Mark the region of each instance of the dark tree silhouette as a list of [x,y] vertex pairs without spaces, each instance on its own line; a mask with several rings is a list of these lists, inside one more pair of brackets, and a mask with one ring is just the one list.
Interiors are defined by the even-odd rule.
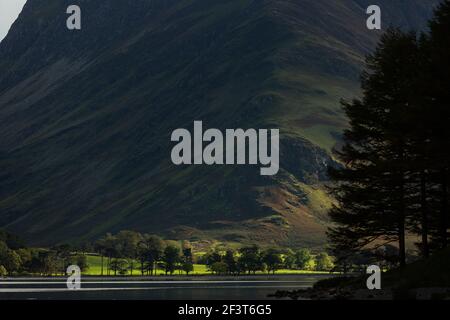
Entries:
[[431,134],[430,140],[432,159],[432,172],[434,172],[434,181],[437,185],[435,196],[438,200],[437,210],[440,214],[435,223],[437,227],[433,234],[435,243],[438,248],[444,248],[448,246],[449,210],[449,192],[450,142],[450,57],[450,1],[446,0],[436,10],[434,19],[430,23],[430,33],[428,38],[426,38],[426,49],[425,58],[427,56],[425,73],[428,81],[424,85],[426,89],[428,101],[426,108],[430,114],[428,123],[428,127]]
[[392,242],[397,242],[399,265],[404,266],[406,262],[406,235],[417,233],[421,239],[419,246],[426,258],[432,249],[444,248],[448,245],[449,211],[448,199],[449,195],[450,135],[449,127],[450,119],[450,1],[445,1],[438,7],[430,24],[430,31],[418,37],[412,32],[407,33],[396,29],[390,29],[383,35],[376,50],[366,61],[366,69],[362,77],[362,99],[342,103],[350,122],[350,128],[344,132],[344,147],[334,152],[343,166],[329,169],[333,183],[330,190],[339,203],[330,210],[330,216],[335,224],[328,232],[334,254],[342,260],[350,255],[367,250],[375,251],[380,247]]
[[399,249],[399,263],[404,266],[406,259],[405,239],[407,215],[407,190],[409,149],[410,111],[414,101],[413,86],[414,67],[418,57],[418,47],[414,33],[407,34],[395,29],[390,29],[382,38],[376,52],[367,58],[366,69],[362,77],[363,98],[349,103],[343,102],[344,109],[350,120],[350,128],[344,132],[345,144],[341,151],[336,151],[336,155],[344,165],[340,168],[330,170],[330,176],[337,184],[331,189],[339,204],[331,210],[330,215],[337,225],[328,231],[337,254],[351,250],[358,250],[374,243],[381,244],[397,241]]

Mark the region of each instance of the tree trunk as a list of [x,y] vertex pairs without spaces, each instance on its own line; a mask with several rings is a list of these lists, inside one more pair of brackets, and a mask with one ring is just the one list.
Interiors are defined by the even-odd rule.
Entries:
[[398,229],[399,252],[399,259],[400,267],[406,266],[406,257],[405,234],[405,207],[404,198],[405,200],[404,193],[404,173],[402,172],[400,176],[399,192],[399,196]]
[[103,276],[104,272],[104,257],[105,256],[101,255],[101,276]]
[[428,231],[428,214],[427,203],[426,182],[425,173],[423,170],[421,173],[420,181],[421,179],[420,185],[421,185],[420,189],[421,195],[421,209],[422,219],[421,224],[422,224],[421,228],[422,244],[422,253],[425,258],[429,257]]
[[448,217],[448,190],[447,173],[447,169],[442,169],[441,172],[441,180],[442,202],[440,228],[441,239],[441,244],[443,248],[446,248],[448,244],[447,234],[448,222],[447,215]]

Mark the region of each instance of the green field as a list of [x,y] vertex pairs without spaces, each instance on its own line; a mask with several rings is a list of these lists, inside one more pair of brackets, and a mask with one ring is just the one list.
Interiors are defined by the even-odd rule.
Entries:
[[[88,255],[87,260],[89,267],[89,269],[82,273],[85,275],[92,276],[101,276],[101,257],[98,256]],[[293,270],[281,269],[276,272],[276,274],[330,274],[327,272],[322,272],[303,270]],[[207,265],[198,264],[194,264],[194,271],[188,274],[191,275],[212,275],[212,272],[208,270]],[[139,269],[140,265],[136,260],[133,273],[133,276],[141,276],[141,273]],[[156,271],[156,275],[165,275],[164,270],[159,269]],[[107,275],[106,268],[106,263],[107,259],[105,257],[104,262],[104,275]],[[185,275],[185,273],[177,271],[173,275]],[[261,272],[255,273],[261,275],[267,273]],[[113,275],[112,270],[109,275]],[[128,277],[130,274],[128,271]]]

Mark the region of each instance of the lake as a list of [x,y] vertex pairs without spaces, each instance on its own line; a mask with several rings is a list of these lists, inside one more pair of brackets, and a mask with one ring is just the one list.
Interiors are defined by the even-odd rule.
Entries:
[[31,299],[44,300],[150,300],[257,300],[274,299],[267,296],[273,294],[278,290],[294,290],[310,288],[318,280],[331,277],[328,275],[276,275],[270,276],[215,277],[211,276],[183,277],[141,277],[137,278],[115,277],[104,278],[92,277],[82,277],[80,290],[68,290],[66,284],[66,278],[14,278],[0,280],[0,300],[27,300]]

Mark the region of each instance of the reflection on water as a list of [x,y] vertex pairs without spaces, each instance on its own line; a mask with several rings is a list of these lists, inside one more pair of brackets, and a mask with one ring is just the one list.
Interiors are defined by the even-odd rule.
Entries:
[[67,300],[73,299],[90,300],[96,299],[107,300],[115,299],[120,300],[256,300],[269,299],[268,295],[272,294],[279,290],[296,290],[310,287],[317,281],[328,276],[295,275],[295,276],[252,277],[232,278],[216,278],[208,277],[171,280],[161,279],[97,278],[82,278],[82,291],[67,291],[64,278],[54,279],[33,278],[11,279],[0,281],[0,300],[7,299],[33,299],[54,300],[58,299]]

